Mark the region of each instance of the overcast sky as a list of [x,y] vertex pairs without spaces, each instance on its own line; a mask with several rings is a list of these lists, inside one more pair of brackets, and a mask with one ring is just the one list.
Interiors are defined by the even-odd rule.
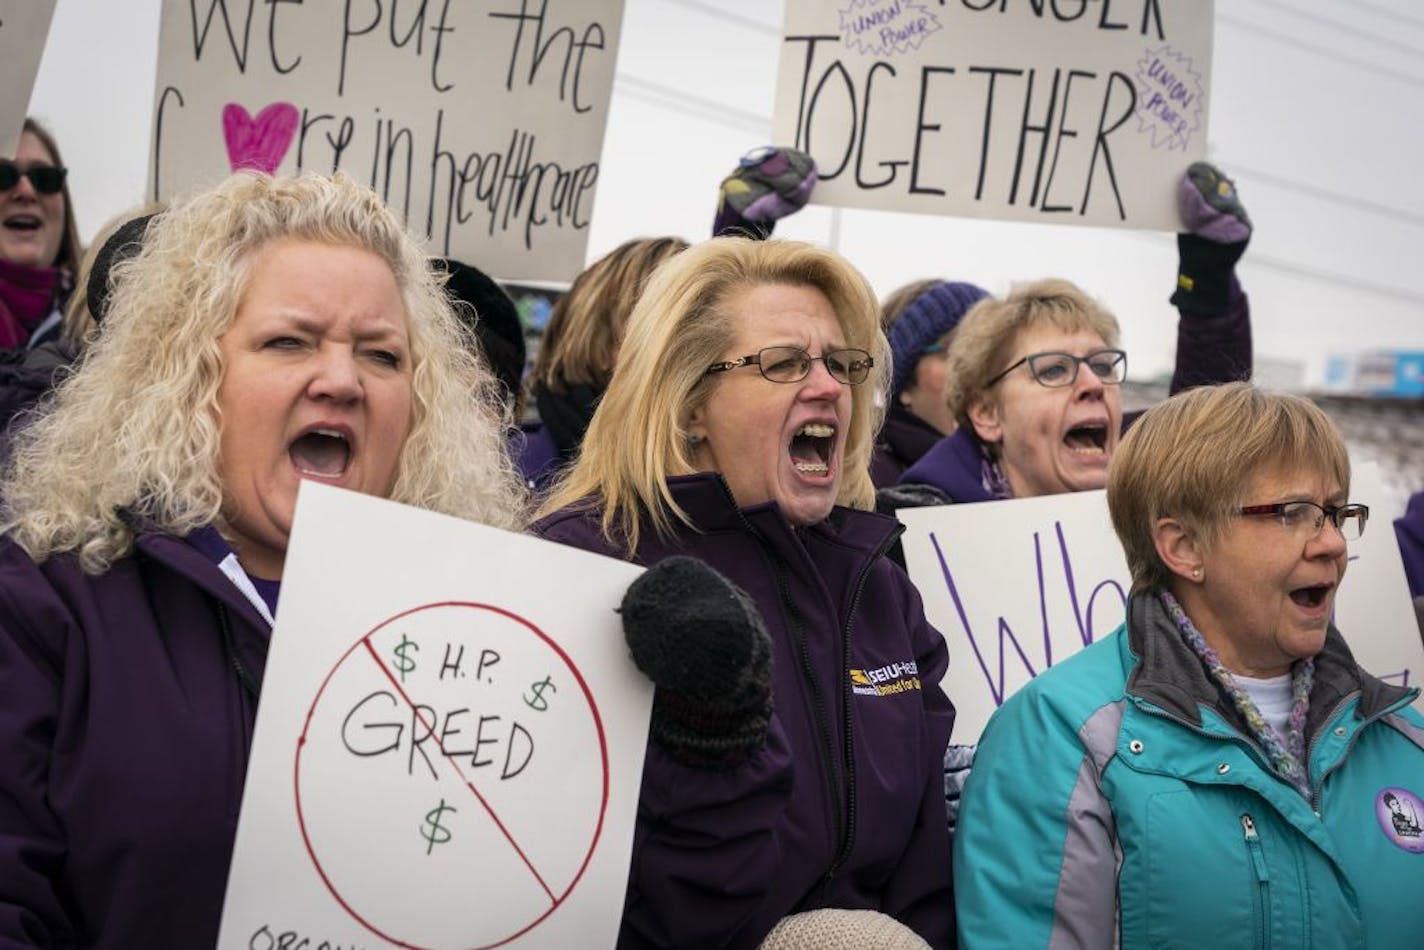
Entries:
[[[1416,69],[1424,43],[1424,8],[1410,0],[1218,0],[1216,18],[1208,156],[1234,176],[1258,230],[1239,272],[1253,302],[1257,353],[1269,379],[1277,363],[1313,384],[1323,378],[1326,356],[1384,348],[1424,350],[1424,191],[1420,186],[1424,81]],[[632,236],[672,233],[697,240],[710,226],[717,183],[744,150],[769,141],[782,7],[776,0],[627,0],[610,118],[588,250],[590,260]],[[969,280],[1001,293],[1015,281],[1053,275],[1073,279],[1106,303],[1122,321],[1133,377],[1144,378],[1170,370],[1176,313],[1166,304],[1175,276],[1175,246],[1169,234],[969,220],[811,207],[779,227],[778,234],[833,244],[862,269],[882,296],[908,280],[932,276]],[[59,0],[31,108],[55,130],[68,163],[80,226],[86,237],[107,218],[143,200],[160,0]]]

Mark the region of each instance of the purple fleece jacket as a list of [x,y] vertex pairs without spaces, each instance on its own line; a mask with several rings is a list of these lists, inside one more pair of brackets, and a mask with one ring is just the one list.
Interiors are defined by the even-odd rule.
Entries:
[[8,538],[0,539],[0,874],[0,947],[211,947],[215,944],[257,704],[236,678],[234,660],[260,683],[269,637],[267,624],[210,560],[179,537],[143,533],[134,551],[97,578],[83,574],[73,557],[61,554],[38,566]]
[[[650,742],[645,762],[620,947],[755,947],[782,916],[823,906],[876,909],[900,919],[936,948],[954,945],[954,923],[948,835],[942,793],[942,759],[954,718],[953,707],[938,685],[948,663],[945,639],[925,620],[920,598],[904,573],[883,556],[900,531],[892,518],[838,507],[824,523],[794,530],[771,503],[739,510],[721,477],[707,473],[668,480],[673,496],[697,527],[679,527],[674,538],[643,537],[635,561],[648,565],[677,552],[703,558],[743,588],[758,606],[774,643],[773,714],[767,747],[743,766],[722,773],[681,766]],[[571,508],[547,517],[534,528],[542,537],[613,556],[625,554],[601,537],[596,508]]]

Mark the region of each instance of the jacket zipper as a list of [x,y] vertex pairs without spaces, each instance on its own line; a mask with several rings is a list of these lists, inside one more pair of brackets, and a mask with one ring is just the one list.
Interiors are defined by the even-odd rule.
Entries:
[[1258,946],[1266,950],[1270,947],[1270,930],[1269,877],[1261,843],[1252,816],[1246,812],[1240,818],[1249,857],[1255,873],[1257,887],[1256,892]]
[[842,632],[841,667],[841,691],[844,723],[844,760],[846,772],[847,809],[846,830],[841,849],[824,877],[828,883],[849,858],[854,846],[857,810],[852,695],[848,686],[851,645],[851,631],[864,587],[871,569],[903,532],[905,527],[898,525],[888,538],[874,551],[857,576],[849,609]]
[[854,843],[855,795],[855,765],[850,696],[847,683],[851,626],[870,570],[904,531],[901,524],[875,549],[862,568],[855,583],[849,612],[842,632],[841,677],[842,710],[845,723],[841,764],[845,778],[845,795],[843,799],[837,786],[830,726],[827,719],[825,700],[810,659],[804,620],[791,597],[787,586],[785,560],[737,506],[724,482],[723,488],[741,523],[772,560],[779,593],[791,621],[804,676],[810,685],[816,722],[826,760],[825,776],[830,799],[835,807],[835,834],[841,844],[822,880],[828,884],[852,852]]
[[810,688],[816,727],[821,743],[825,766],[824,775],[828,796],[833,808],[834,832],[836,839],[843,842],[847,836],[846,809],[837,782],[832,734],[827,718],[824,696],[810,658],[804,619],[790,595],[786,576],[787,570],[784,558],[756,527],[743,515],[733,501],[732,506],[750,535],[755,538],[771,562],[783,608],[786,612],[791,626],[793,639],[797,645],[802,674]]

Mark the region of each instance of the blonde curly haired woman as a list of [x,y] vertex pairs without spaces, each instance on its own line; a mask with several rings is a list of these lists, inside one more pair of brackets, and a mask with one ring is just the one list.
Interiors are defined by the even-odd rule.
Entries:
[[0,804],[0,944],[59,946],[211,946],[215,941],[262,673],[298,484],[307,478],[509,528],[523,521],[522,489],[503,449],[504,424],[490,373],[476,360],[417,243],[371,192],[342,176],[276,180],[244,174],[161,214],[149,227],[139,253],[117,266],[105,329],[49,407],[17,437],[3,485],[6,535],[0,542]]

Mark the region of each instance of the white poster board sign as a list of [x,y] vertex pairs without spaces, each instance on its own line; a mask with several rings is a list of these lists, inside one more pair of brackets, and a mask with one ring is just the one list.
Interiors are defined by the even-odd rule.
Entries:
[[0,0],[0,157],[10,158],[15,155],[54,10],[56,0]]
[[787,0],[774,113],[774,139],[810,152],[822,176],[811,200],[827,205],[1040,222],[1178,230],[1174,186],[1189,163],[1206,155],[1214,5],[1212,0],[1104,0],[1100,3],[984,0]]
[[227,950],[305,946],[447,948],[613,946],[621,919],[653,686],[630,662],[615,607],[640,568],[590,553],[307,482],[300,493],[277,622],[267,663],[218,946]]
[[[923,597],[927,618],[947,637],[950,664],[941,684],[958,709],[953,739],[956,744],[976,743],[989,717],[1007,697],[1039,673],[1115,630],[1124,620],[1130,574],[1108,516],[1105,492],[1095,491],[1018,500],[900,510],[897,514],[908,528],[902,538],[908,571]],[[1375,505],[1375,516],[1361,540],[1350,544],[1348,570],[1336,602],[1336,622],[1361,667],[1390,682],[1413,687],[1424,678],[1424,652],[1384,498],[1389,497],[1376,464],[1355,466],[1350,500]]]
[[500,280],[570,280],[582,269],[621,27],[623,0],[475,0],[405,3],[364,0],[324,3],[163,0],[149,180],[149,197],[160,201],[214,183],[240,167],[278,174],[342,170],[375,189],[415,233],[427,237],[430,254],[464,260]]

